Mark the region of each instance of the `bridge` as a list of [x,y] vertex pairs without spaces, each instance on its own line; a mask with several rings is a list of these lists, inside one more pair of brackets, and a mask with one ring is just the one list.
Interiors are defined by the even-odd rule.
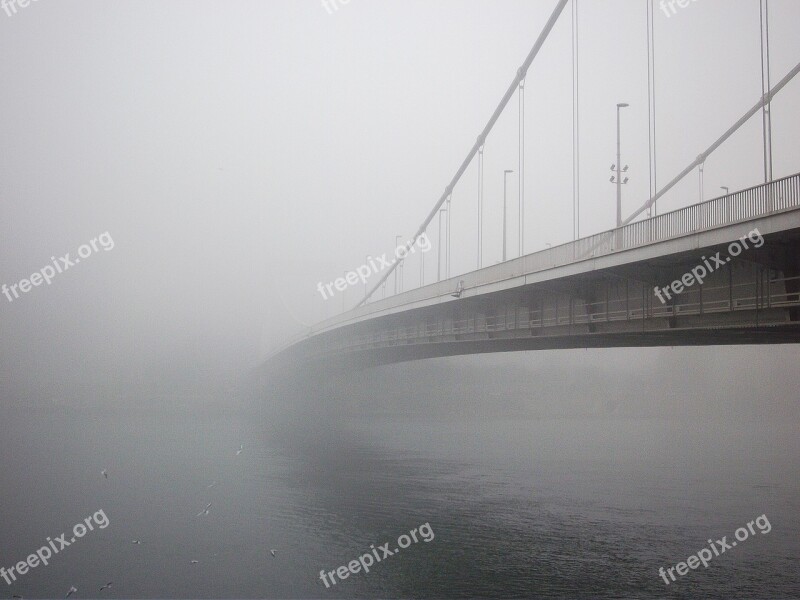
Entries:
[[[800,63],[773,87],[766,81],[763,96],[735,124],[659,191],[651,185],[651,197],[623,222],[619,200],[625,174],[618,156],[613,181],[617,187],[617,227],[527,255],[522,252],[524,231],[520,218],[519,257],[507,259],[504,221],[503,262],[449,277],[449,219],[446,237],[438,236],[439,254],[445,252],[445,277],[426,285],[422,274],[418,288],[400,292],[396,281],[405,261],[401,260],[392,265],[355,308],[313,326],[274,352],[266,361],[265,372],[279,372],[291,366],[321,365],[350,368],[444,356],[493,352],[577,348],[800,343],[800,173],[779,179],[772,178],[770,102],[800,72]],[[706,159],[748,120],[761,111],[764,127],[764,183],[652,217],[658,200],[695,169],[701,174]],[[515,92],[520,98],[520,171],[524,170],[524,86],[526,73],[569,0],[559,0],[551,17],[484,130],[409,245],[425,234],[436,216],[448,218],[454,188],[474,160],[482,170],[484,143]],[[395,295],[375,300],[376,293],[394,272]],[[520,183],[520,212],[524,206],[523,187]],[[573,2],[573,26],[576,22],[577,2]]]

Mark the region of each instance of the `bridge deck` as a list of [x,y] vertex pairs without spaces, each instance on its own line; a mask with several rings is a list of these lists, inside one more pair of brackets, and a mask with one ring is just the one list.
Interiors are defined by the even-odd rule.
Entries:
[[[614,334],[689,328],[781,327],[794,320],[800,304],[800,272],[795,272],[777,254],[786,254],[788,232],[800,232],[800,174],[798,174],[518,258],[368,304],[318,324],[287,346],[304,346],[302,354],[309,358],[405,345],[481,341],[499,337],[580,336],[598,333]],[[665,306],[653,301],[652,285],[670,271],[678,272],[699,261],[700,253],[745,236],[755,226],[770,243],[764,250],[738,258],[736,271],[732,268]],[[790,254],[797,258],[797,246],[791,246]]]

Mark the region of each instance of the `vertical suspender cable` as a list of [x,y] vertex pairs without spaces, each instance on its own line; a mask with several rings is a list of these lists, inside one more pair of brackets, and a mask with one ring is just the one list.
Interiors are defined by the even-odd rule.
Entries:
[[578,239],[580,235],[580,160],[579,105],[579,66],[578,23],[578,0],[573,0],[572,5],[572,65],[573,71],[572,75],[573,97],[573,239]]
[[704,162],[699,165],[699,202],[703,203],[704,199]]
[[424,268],[425,252],[421,252],[420,255],[420,284],[419,288],[424,287],[425,283],[424,282],[425,278],[424,273]]
[[[647,69],[648,77],[648,135],[649,171],[649,194],[651,198],[654,194],[653,185],[653,174],[652,119],[652,20],[652,0],[648,0],[646,8],[647,34],[647,47],[648,51],[647,55],[648,61]],[[648,210],[648,219],[651,215],[651,207]]]
[[[760,0],[760,28],[761,50],[761,78],[762,98],[767,92],[771,87],[769,45],[769,17],[768,6],[769,0]],[[771,112],[771,97],[762,109],[762,119],[764,154],[764,170],[765,184],[772,180],[772,135]]]
[[[770,87],[769,56],[769,0],[759,0],[759,21],[761,32],[761,98],[765,96]],[[764,139],[764,183],[769,183],[772,179],[772,115],[771,111],[772,105],[771,97],[761,109],[761,123]]]
[[[657,155],[656,132],[655,56],[654,13],[653,0],[649,0],[647,4],[647,30],[648,52],[648,107],[649,129],[648,134],[650,163],[649,167],[650,179],[650,197],[654,197],[658,189],[657,178]],[[648,216],[657,216],[657,203],[653,202],[652,211],[648,208]]]
[[442,235],[442,213],[446,209],[439,209],[439,224],[438,231],[439,233],[437,243],[438,246],[437,251],[437,282],[441,281],[441,260],[443,236]]
[[479,163],[478,168],[479,172],[478,209],[478,269],[482,268],[482,247],[483,242],[482,235],[482,228],[484,180],[484,147],[482,144],[479,150]]
[[[762,98],[765,96],[766,90],[764,62],[765,62],[764,51],[764,0],[760,0],[759,5],[760,29],[760,53],[761,69],[760,73]],[[768,162],[767,158],[768,154],[767,145],[767,128],[766,124],[767,114],[767,108],[766,105],[762,107],[762,124],[763,146],[764,180],[766,184],[768,181]]]
[[479,149],[478,172],[478,269],[482,268],[482,225],[483,203],[483,196],[484,154],[484,147],[482,144]]
[[451,229],[451,208],[452,192],[447,200],[446,236],[446,242],[445,263],[446,268],[445,270],[447,280],[450,276],[450,259],[451,239],[450,235]]
[[[766,60],[767,90],[771,90],[771,65],[770,52],[769,29],[769,0],[765,0],[765,27],[766,49]],[[769,154],[769,178],[772,182],[774,175],[773,176],[772,128],[772,124],[771,99],[767,103],[768,115]]]
[[524,91],[525,79],[523,78],[519,84],[519,163],[518,167],[519,171],[519,250],[519,256],[524,256],[524,205],[525,201],[524,192],[524,166],[525,144],[525,118]]

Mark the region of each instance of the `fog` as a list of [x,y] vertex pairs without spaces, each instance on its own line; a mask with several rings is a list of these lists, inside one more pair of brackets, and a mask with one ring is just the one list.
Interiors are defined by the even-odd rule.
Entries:
[[[330,12],[317,1],[39,0],[9,16],[0,11],[0,145],[0,281],[11,286],[106,232],[114,243],[10,302],[0,295],[0,395],[4,403],[61,402],[121,403],[137,395],[158,398],[167,393],[223,399],[236,381],[288,337],[342,310],[342,295],[323,301],[315,287],[394,247],[395,235],[411,236],[431,208],[494,109],[553,8],[552,1],[414,0],[399,2],[355,0]],[[750,0],[702,0],[669,17],[656,12],[658,132],[658,180],[664,184],[740,117],[760,96],[758,3]],[[649,197],[645,3],[607,0],[581,3],[581,236],[614,226],[614,188],[606,182],[615,151],[615,103],[630,102],[623,127],[625,162],[631,165],[623,212],[629,214]],[[570,14],[566,10],[527,77],[526,253],[572,239]],[[705,163],[706,198],[763,181],[760,118],[756,117]],[[499,261],[503,169],[517,165],[515,99],[486,145],[485,265]],[[774,177],[795,173],[798,157],[800,85],[795,80],[773,101]],[[453,272],[475,268],[477,175],[473,164],[453,196]],[[628,352],[620,363],[607,359],[620,353],[589,352],[592,368],[632,374],[654,365],[668,373],[681,373],[687,355],[707,365],[718,349]],[[800,53],[797,1],[771,1],[772,83],[794,66]],[[478,357],[463,368],[491,370],[499,359],[535,375],[543,362],[566,373],[580,366],[579,351],[544,357]],[[735,354],[736,366],[766,356],[761,375],[786,373],[771,358],[797,355],[793,348],[754,348]],[[697,179],[693,174],[659,203],[659,212],[697,202]],[[359,285],[344,294],[345,309],[359,302],[363,289]],[[738,368],[714,359],[718,373],[734,374]],[[406,288],[417,285],[414,265],[406,271]]]

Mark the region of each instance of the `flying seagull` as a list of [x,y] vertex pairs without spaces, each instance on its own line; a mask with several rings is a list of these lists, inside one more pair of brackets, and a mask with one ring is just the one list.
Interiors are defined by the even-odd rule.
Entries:
[[68,592],[65,597],[65,598],[69,598],[72,594],[77,592],[79,590],[73,586],[71,586]]
[[236,454],[237,456],[241,454],[243,450],[243,445],[240,445],[240,447],[237,451]]
[[102,591],[105,589],[112,587],[113,583],[114,582],[108,582],[108,583],[100,588],[100,591]]
[[209,485],[208,484],[207,489],[210,489],[216,486],[217,482],[215,481]]
[[105,479],[108,479],[108,473],[106,469],[103,469],[101,472]]
[[137,544],[138,545],[142,543],[141,541],[137,540],[132,540],[133,545],[134,544]]
[[273,557],[275,557],[276,553],[277,552],[273,549],[271,549],[270,552]]
[[200,511],[196,516],[198,517],[209,514],[209,511],[212,505],[212,503],[208,503],[204,510]]
[[191,560],[190,563],[193,564],[197,564],[200,562],[197,560]]

